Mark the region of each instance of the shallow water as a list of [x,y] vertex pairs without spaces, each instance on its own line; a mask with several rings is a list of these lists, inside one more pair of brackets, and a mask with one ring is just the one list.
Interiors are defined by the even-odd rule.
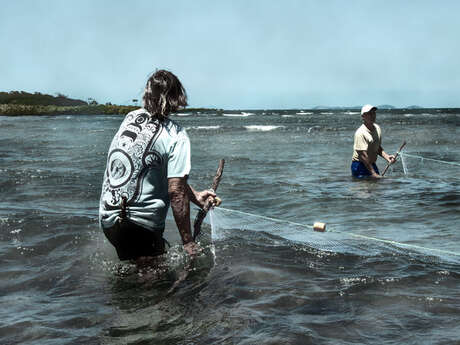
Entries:
[[[208,188],[221,157],[227,160],[219,192],[224,201],[222,208],[213,212],[213,235],[209,225],[205,226],[201,240],[204,253],[193,263],[183,256],[172,217],[168,218],[166,236],[173,246],[155,267],[141,269],[119,262],[113,249],[97,227],[97,207],[108,145],[121,120],[116,116],[0,117],[0,256],[2,263],[0,270],[0,336],[3,344],[205,344],[460,344],[459,314],[460,310],[460,191],[459,111],[454,109],[380,110],[376,118],[383,131],[383,148],[392,154],[406,139],[405,174],[401,163],[396,164],[382,181],[354,181],[349,170],[354,130],[360,125],[359,114],[348,110],[308,110],[207,113],[173,117],[187,129],[192,142],[192,165],[191,184],[199,189]],[[317,220],[327,223],[326,233],[314,233],[309,226]],[[386,164],[381,160],[377,163],[382,171]]]

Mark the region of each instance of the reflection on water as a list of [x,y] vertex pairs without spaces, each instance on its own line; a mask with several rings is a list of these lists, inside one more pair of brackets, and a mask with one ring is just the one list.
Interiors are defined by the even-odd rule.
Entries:
[[353,183],[348,186],[349,191],[355,198],[360,199],[365,199],[374,198],[376,190],[378,190],[380,181],[373,179],[362,179],[364,180],[353,179]]

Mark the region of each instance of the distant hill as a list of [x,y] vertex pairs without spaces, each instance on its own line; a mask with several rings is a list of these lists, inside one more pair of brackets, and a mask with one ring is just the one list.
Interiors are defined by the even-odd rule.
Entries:
[[45,106],[49,105],[62,106],[79,106],[88,105],[88,103],[82,100],[68,98],[67,96],[58,93],[57,96],[55,96],[39,93],[41,92],[30,93],[22,91],[13,91],[9,92],[0,92],[0,104],[7,104],[14,105],[18,104],[25,105],[41,105]]
[[[377,105],[377,108],[382,110],[403,109],[423,109],[423,107],[417,105],[413,105],[405,107],[396,107],[392,105],[387,104],[383,104],[381,105]],[[332,110],[355,109],[361,109],[362,106],[351,106],[347,107],[339,106],[317,106],[311,109],[318,110],[327,110],[325,109]]]

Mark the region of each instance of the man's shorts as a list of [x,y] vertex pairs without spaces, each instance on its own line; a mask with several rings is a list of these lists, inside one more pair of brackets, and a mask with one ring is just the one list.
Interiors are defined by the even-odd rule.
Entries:
[[163,238],[163,230],[153,230],[151,231],[136,224],[128,220],[124,220],[115,222],[115,225],[109,228],[103,229],[105,235],[109,241],[115,248],[120,260],[128,260],[135,259],[141,256],[157,256],[165,253],[165,241]]
[[[353,161],[351,165],[351,172],[353,177],[359,178],[363,178],[371,176],[371,172],[367,169],[363,163],[359,161]],[[372,166],[377,174],[380,174],[378,169],[375,163],[373,163]]]

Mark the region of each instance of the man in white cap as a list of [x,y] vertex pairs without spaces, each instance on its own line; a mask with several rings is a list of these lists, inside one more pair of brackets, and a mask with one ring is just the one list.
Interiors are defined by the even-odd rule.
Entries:
[[381,130],[379,126],[375,124],[377,107],[367,104],[362,107],[361,112],[363,123],[356,131],[354,137],[354,142],[352,162],[351,168],[352,176],[359,178],[367,177],[382,178],[376,164],[377,156],[379,155],[384,158],[387,162],[392,163],[395,158],[393,155],[389,155],[385,153],[381,145]]

